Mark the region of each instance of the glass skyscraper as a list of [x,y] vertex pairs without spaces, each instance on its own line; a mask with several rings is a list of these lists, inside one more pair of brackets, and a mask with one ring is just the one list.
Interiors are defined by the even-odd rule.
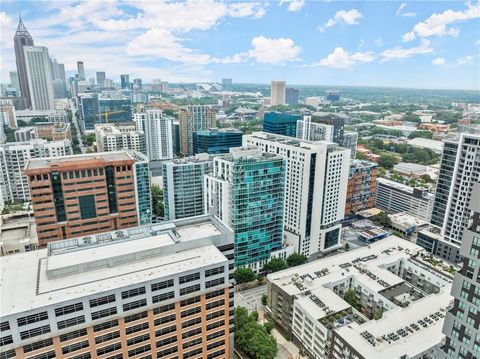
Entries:
[[283,218],[285,191],[285,162],[282,157],[272,154],[262,153],[258,148],[232,148],[229,155],[214,158],[214,174],[205,176],[206,205],[209,210],[232,228],[234,232],[235,252],[235,267],[249,267],[255,270],[261,270],[263,266],[271,257],[271,253],[282,248],[283,228]]
[[228,153],[230,148],[235,147],[242,147],[242,140],[243,132],[235,129],[210,129],[212,130],[199,131],[193,132],[193,148],[194,154],[204,153],[215,154]]
[[263,132],[276,134],[293,137],[297,137],[296,136],[297,121],[302,120],[302,116],[300,114],[296,114],[273,112],[264,113]]
[[134,166],[135,170],[136,194],[138,219],[138,225],[146,225],[152,223],[152,202],[150,184],[150,179],[149,162],[147,156],[136,151],[128,151],[135,158],[135,162]]

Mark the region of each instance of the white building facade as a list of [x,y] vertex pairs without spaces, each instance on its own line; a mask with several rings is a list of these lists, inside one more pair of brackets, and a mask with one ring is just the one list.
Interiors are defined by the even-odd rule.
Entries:
[[163,111],[159,109],[146,109],[145,111],[134,113],[133,117],[137,127],[137,130],[144,132],[146,137],[147,151],[147,155],[150,161],[155,161],[174,158],[173,149],[172,118],[163,114]]
[[29,85],[29,89],[32,102],[32,110],[54,110],[54,94],[52,81],[53,77],[51,69],[50,60],[48,52],[48,48],[39,46],[24,46],[23,48],[25,56],[27,75]]
[[287,243],[294,246],[296,252],[309,256],[315,253],[334,250],[340,246],[341,228],[341,223],[344,217],[346,195],[349,173],[350,151],[339,147],[334,143],[304,141],[285,136],[269,134],[262,132],[256,132],[249,136],[244,136],[244,145],[259,147],[263,152],[281,155],[286,161],[284,236]]
[[312,141],[322,141],[333,142],[334,130],[334,126],[320,123],[312,122],[311,120],[311,116],[304,116],[303,120],[297,121],[297,128],[296,137],[303,140]]

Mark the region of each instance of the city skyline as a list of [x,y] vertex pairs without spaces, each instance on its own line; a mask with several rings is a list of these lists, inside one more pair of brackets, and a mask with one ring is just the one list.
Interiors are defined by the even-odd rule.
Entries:
[[[9,82],[9,71],[16,70],[13,46],[13,36],[17,27],[19,11],[26,27],[39,46],[47,46],[51,57],[65,64],[68,77],[76,73],[76,61],[83,61],[87,77],[94,76],[96,71],[106,71],[106,77],[119,82],[120,74],[129,73],[132,78],[142,77],[146,84],[156,77],[172,82],[219,81],[223,77],[231,77],[237,83],[267,83],[272,79],[286,80],[288,84],[355,86],[373,86],[478,90],[480,73],[478,65],[480,41],[475,19],[480,18],[480,3],[440,2],[317,2],[300,0],[273,2],[244,2],[192,1],[183,2],[102,2],[96,1],[74,2],[30,2],[14,1],[3,3],[0,14],[2,58],[1,82]],[[172,16],[179,13],[185,16]]]

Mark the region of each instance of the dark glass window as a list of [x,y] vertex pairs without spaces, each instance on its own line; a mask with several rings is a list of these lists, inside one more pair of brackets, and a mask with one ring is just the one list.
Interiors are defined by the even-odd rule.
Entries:
[[96,216],[95,200],[95,196],[93,195],[86,195],[84,196],[79,196],[79,200],[80,210],[82,220],[86,219],[95,218]]

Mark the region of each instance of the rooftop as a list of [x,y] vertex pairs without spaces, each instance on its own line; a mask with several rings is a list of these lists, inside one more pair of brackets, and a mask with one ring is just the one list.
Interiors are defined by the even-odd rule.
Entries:
[[254,132],[250,135],[244,136],[247,138],[254,138],[259,139],[266,140],[289,146],[300,147],[298,148],[312,149],[325,148],[327,149],[332,148],[336,148],[339,146],[334,143],[323,141],[312,141],[295,138],[293,137],[264,132]]
[[0,284],[1,300],[0,308],[2,317],[70,300],[105,291],[172,275],[223,262],[227,260],[217,248],[217,241],[224,240],[231,235],[230,230],[218,221],[208,216],[202,216],[185,220],[181,220],[158,225],[139,227],[51,243],[47,248],[0,258],[0,266],[2,273]]
[[87,163],[94,164],[100,162],[105,162],[128,161],[134,160],[133,156],[129,152],[124,150],[125,151],[118,151],[98,153],[88,154],[80,154],[58,157],[54,157],[31,159],[27,164],[25,169],[30,170],[41,169],[56,166],[65,166],[74,165],[78,163]]

